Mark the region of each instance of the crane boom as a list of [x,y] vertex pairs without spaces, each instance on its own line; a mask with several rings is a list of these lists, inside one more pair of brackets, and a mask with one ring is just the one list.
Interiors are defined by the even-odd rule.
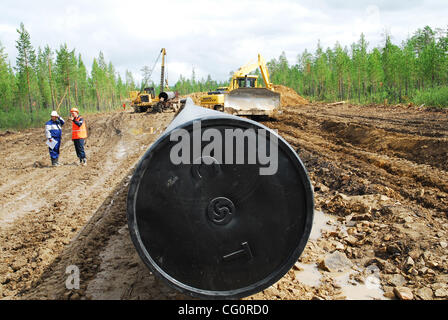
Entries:
[[261,55],[262,54],[258,54],[258,65],[260,69],[264,82],[267,88],[273,91],[273,86],[271,82],[270,82],[268,70],[264,59]]
[[166,52],[165,48],[162,48],[161,52],[162,56],[161,73],[160,90],[160,92],[163,92],[164,87],[164,83],[165,67],[165,58]]

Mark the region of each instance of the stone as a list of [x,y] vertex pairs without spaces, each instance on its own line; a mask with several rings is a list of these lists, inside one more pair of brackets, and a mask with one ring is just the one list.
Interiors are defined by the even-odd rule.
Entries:
[[419,273],[416,269],[412,268],[408,270],[408,273],[412,274],[413,276],[417,276]]
[[437,297],[441,298],[448,297],[448,290],[445,288],[439,288],[441,289],[437,289],[434,294]]
[[323,270],[331,272],[341,272],[351,268],[352,264],[350,260],[348,259],[344,253],[337,251],[333,252],[333,253],[326,255],[324,259],[320,262],[319,267]]
[[396,287],[400,287],[404,285],[406,283],[406,279],[400,274],[392,274],[394,275],[389,275],[385,276],[387,280],[387,284],[388,283]]
[[413,267],[415,263],[413,259],[411,259],[413,258],[409,256],[406,261],[405,264],[405,268],[408,269],[412,267],[412,265]]
[[346,237],[345,240],[348,244],[352,245],[352,246],[357,244],[358,240],[356,237],[350,235]]
[[448,243],[444,241],[440,241],[439,243],[442,248],[447,248],[448,244]]
[[319,185],[318,183],[318,187],[319,187],[321,192],[326,193],[330,191],[330,189],[326,186],[324,184],[320,183]]
[[354,221],[348,221],[346,224],[347,227],[351,228],[355,226],[356,224],[356,222]]
[[382,295],[385,297],[391,299],[395,298],[395,293],[393,291],[390,291],[386,292]]
[[431,288],[434,290],[443,289],[447,289],[448,287],[448,285],[445,283],[437,282],[439,283],[435,283],[431,285]]
[[400,272],[400,269],[391,263],[386,261],[384,268],[384,272],[387,274],[396,274]]
[[345,246],[341,243],[337,241],[334,242],[336,250],[344,250],[345,248]]
[[0,275],[1,275],[5,274],[9,272],[9,266],[5,263],[0,263]]
[[413,251],[409,252],[409,256],[415,261],[417,261],[420,256],[420,252],[417,250],[411,250]]
[[425,287],[417,290],[416,295],[418,297],[424,300],[429,300],[433,299],[433,290],[432,292],[431,288]]
[[413,222],[413,218],[411,217],[405,217],[404,220],[405,223],[412,223]]
[[369,267],[370,265],[374,265],[380,269],[380,270],[384,270],[385,266],[387,262],[388,261],[383,260],[379,258],[375,258],[368,260],[364,265],[365,267]]
[[22,268],[27,265],[28,261],[27,261],[26,257],[22,256],[18,256],[14,261],[11,266],[14,271],[20,270]]
[[442,275],[437,275],[435,278],[436,281],[442,283],[448,283],[448,274],[444,274]]
[[428,268],[426,267],[424,267],[418,270],[420,275],[424,275],[428,272]]
[[70,298],[70,300],[79,300],[80,299],[80,295],[78,293],[74,293]]
[[351,220],[354,221],[360,221],[371,220],[372,218],[371,214],[369,213],[366,213],[362,214],[358,214],[353,216]]
[[412,300],[414,297],[411,289],[406,287],[395,287],[394,290],[395,296],[401,300]]

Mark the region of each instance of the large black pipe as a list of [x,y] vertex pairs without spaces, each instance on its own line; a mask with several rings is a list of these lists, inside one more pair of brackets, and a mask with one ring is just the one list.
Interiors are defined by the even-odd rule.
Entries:
[[[193,296],[205,298],[239,298],[256,293],[272,285],[287,273],[300,256],[308,240],[312,225],[314,205],[312,188],[306,169],[297,154],[286,141],[273,131],[254,121],[195,106],[189,98],[185,107],[172,122],[158,140],[151,145],[138,164],[130,183],[127,201],[127,216],[131,238],[141,258],[151,271],[162,278],[168,285]],[[244,135],[243,161],[238,156],[238,140],[227,139],[231,133]],[[269,173],[267,156],[275,155],[276,151],[278,156],[269,163],[274,170]],[[254,150],[258,153],[255,163],[253,155]],[[211,150],[211,146],[215,147],[214,152],[205,152]],[[185,163],[178,163],[181,157]],[[232,141],[236,144],[229,148]],[[263,137],[267,139],[263,145]]]

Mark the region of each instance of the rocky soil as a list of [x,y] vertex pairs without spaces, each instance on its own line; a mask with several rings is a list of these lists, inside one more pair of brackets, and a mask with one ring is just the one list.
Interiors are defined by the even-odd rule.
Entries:
[[[277,130],[297,151],[308,170],[315,190],[316,211],[311,237],[302,255],[293,268],[277,283],[265,290],[244,299],[448,299],[448,112],[398,106],[369,106],[309,104],[285,105],[278,119],[262,123]],[[87,145],[88,166],[77,166],[74,148],[69,137],[69,129],[65,127],[60,168],[51,168],[42,128],[0,134],[0,256],[0,299],[190,299],[167,286],[150,272],[140,260],[130,239],[126,219],[126,197],[129,180],[136,162],[175,114],[137,114],[118,112],[87,117],[89,134]],[[67,290],[66,285],[68,266],[76,266],[80,272],[80,289]]]

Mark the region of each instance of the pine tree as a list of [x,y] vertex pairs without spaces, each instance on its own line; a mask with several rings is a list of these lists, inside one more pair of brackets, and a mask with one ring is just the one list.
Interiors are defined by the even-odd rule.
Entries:
[[73,57],[74,51],[70,52],[66,44],[60,46],[59,50],[56,51],[56,67],[55,65],[56,76],[57,90],[58,94],[56,95],[59,106],[65,105],[65,108],[68,113],[71,104],[75,101],[72,97],[72,91],[71,87],[75,77],[75,69],[76,65]]
[[22,97],[27,97],[28,109],[33,119],[33,106],[36,106],[37,79],[35,70],[36,66],[36,56],[30,40],[30,35],[21,22],[20,27],[17,31],[19,34],[19,38],[16,42],[16,47],[18,51],[16,62],[16,67],[18,84],[20,99],[23,103],[25,99],[22,100]]
[[53,101],[50,78],[50,73],[51,69],[49,69],[48,62],[51,66],[51,58],[50,56],[51,52],[48,46],[42,51],[40,47],[38,48],[37,63],[37,71],[38,85],[39,87],[41,104],[46,108],[50,108],[48,107],[52,106],[54,110],[54,101]]
[[134,79],[132,73],[129,71],[127,69],[125,73],[126,87],[128,91],[132,91],[136,89],[136,87]]
[[79,101],[80,106],[83,106],[84,109],[87,108],[88,102],[89,104],[88,95],[89,86],[88,81],[88,76],[86,68],[82,60],[81,54],[79,54],[78,59],[77,70],[78,80],[77,78],[78,83]]

